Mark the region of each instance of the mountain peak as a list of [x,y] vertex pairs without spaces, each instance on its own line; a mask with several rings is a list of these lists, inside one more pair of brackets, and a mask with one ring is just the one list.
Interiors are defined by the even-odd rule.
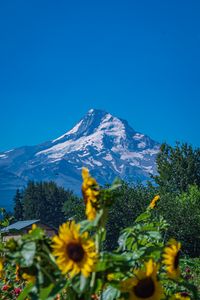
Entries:
[[[125,169],[123,165],[129,163],[134,165],[135,164],[139,166],[141,160],[147,160],[158,151],[157,143],[150,139],[149,137],[139,133],[129,126],[128,122],[114,116],[102,110],[90,109],[80,121],[69,131],[55,140],[53,140],[51,146],[44,149],[36,154],[36,157],[45,156],[47,160],[53,162],[65,159],[70,156],[71,161],[75,159],[75,162],[81,161],[81,157],[84,157],[84,162],[87,157],[87,161],[85,164],[88,165],[88,161],[93,157],[100,158],[102,155],[114,161],[121,162],[121,171],[117,171],[120,172]],[[90,162],[89,165],[94,166]]]
[[96,118],[100,120],[106,116],[109,113],[105,111],[100,109],[95,109],[93,108],[91,109],[86,113],[82,119],[82,120],[87,119],[92,119]]
[[16,189],[24,186],[28,180],[34,180],[38,181],[45,180],[54,180],[60,185],[77,191],[81,183],[81,170],[83,166],[88,167],[101,185],[110,182],[117,176],[125,180],[132,182],[139,180],[144,181],[149,178],[149,173],[155,174],[156,170],[156,156],[159,150],[159,144],[154,141],[145,135],[135,131],[126,121],[114,116],[108,112],[98,109],[90,109],[85,115],[72,129],[53,141],[30,147],[22,147],[0,155],[0,172],[4,178],[0,184],[0,198],[4,196],[6,186],[9,193],[6,192],[7,200],[11,192],[13,196]]
[[106,111],[98,109],[92,109],[94,108],[90,109],[78,123],[70,130],[61,136],[56,139],[53,140],[52,143],[56,143],[72,137],[77,138],[83,135],[89,135],[93,132],[98,128],[105,117],[108,116],[113,117],[112,115],[107,113]]
[[86,113],[89,114],[96,114],[100,113],[107,114],[107,112],[101,109],[93,108],[92,108]]
[[103,112],[104,114],[108,113],[103,110],[99,109],[92,108],[85,114],[87,115],[96,114],[100,114],[98,113],[102,114]]

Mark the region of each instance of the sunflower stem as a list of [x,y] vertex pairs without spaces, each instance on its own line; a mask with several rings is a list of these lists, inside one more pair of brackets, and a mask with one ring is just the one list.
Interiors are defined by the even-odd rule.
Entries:
[[[95,237],[95,245],[97,254],[99,255],[100,243],[100,228],[98,228],[97,233]],[[90,286],[92,290],[93,290],[95,283],[96,276],[96,272],[93,272],[91,278]]]
[[[99,257],[99,255],[101,250],[100,248],[102,240],[103,233],[105,228],[106,222],[107,221],[108,209],[107,210],[104,206],[103,214],[100,219],[99,223],[98,224],[97,232],[95,238],[95,243],[96,251]],[[96,272],[93,272],[91,278],[90,287],[92,291],[93,291],[95,284],[96,276]]]

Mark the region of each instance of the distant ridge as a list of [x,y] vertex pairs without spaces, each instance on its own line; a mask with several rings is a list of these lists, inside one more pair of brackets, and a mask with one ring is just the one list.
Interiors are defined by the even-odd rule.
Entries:
[[90,109],[84,117],[70,130],[61,136],[51,141],[36,146],[22,147],[0,153],[0,205],[6,207],[12,207],[12,198],[17,188],[22,188],[27,184],[28,180],[43,181],[47,181],[52,180],[63,187],[72,189],[78,193],[81,187],[81,170],[83,166],[88,167],[91,172],[101,184],[112,181],[116,176],[130,182],[143,181],[147,180],[151,174],[155,174],[156,170],[156,165],[155,161],[159,148],[159,144],[146,135],[140,133],[131,128],[127,121],[116,117],[102,110],[94,109]]

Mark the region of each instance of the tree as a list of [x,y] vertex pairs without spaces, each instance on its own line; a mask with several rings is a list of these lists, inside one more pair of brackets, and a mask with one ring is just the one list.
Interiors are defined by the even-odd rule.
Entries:
[[170,146],[166,144],[161,144],[160,152],[157,157],[157,167],[158,175],[154,176],[153,177],[157,185],[159,185],[160,193],[164,194],[169,193],[177,193],[186,192],[190,184],[200,186],[200,149],[194,149],[186,143],[182,144],[178,143],[177,142],[175,147]]
[[66,220],[63,212],[63,208],[64,202],[66,202],[73,196],[75,197],[71,190],[66,190],[62,187],[58,187],[55,182],[38,182],[30,181],[24,191],[22,200],[21,201],[23,208],[23,219],[27,220],[28,219],[40,219],[41,222],[57,227]]
[[182,250],[187,254],[194,257],[199,257],[200,253],[200,188],[196,185],[192,185],[194,186],[189,186],[187,191],[182,193],[178,195],[167,193],[169,194],[162,195],[158,207],[159,212],[163,215],[166,220],[169,224],[169,229],[167,233],[166,239],[169,239],[171,237],[175,238],[182,243]]
[[117,191],[118,195],[114,203],[109,210],[109,215],[107,227],[107,241],[106,248],[111,249],[116,248],[117,244],[117,240],[119,236],[120,231],[124,228],[133,224],[138,215],[142,213],[150,203],[152,199],[157,193],[157,189],[149,183],[147,186],[138,183],[138,184],[133,185],[123,182],[121,188]]
[[18,221],[23,219],[23,212],[22,197],[22,193],[18,190],[20,189],[17,189],[16,194],[14,198],[14,218],[17,222]]
[[23,208],[23,219],[28,220],[38,218],[36,208],[38,207],[36,191],[36,183],[33,181],[29,181],[25,190],[24,190],[22,202]]
[[85,205],[83,199],[81,199],[78,197],[72,194],[68,199],[68,200],[64,202],[63,209],[63,211],[67,220],[73,219],[77,222],[79,222],[84,219],[85,219]]

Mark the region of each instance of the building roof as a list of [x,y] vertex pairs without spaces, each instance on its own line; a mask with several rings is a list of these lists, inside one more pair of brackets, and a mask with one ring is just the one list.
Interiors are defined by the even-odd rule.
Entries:
[[1,232],[7,232],[11,230],[21,230],[32,225],[33,224],[37,223],[41,220],[26,220],[24,221],[19,221],[8,226],[2,229],[1,228]]

